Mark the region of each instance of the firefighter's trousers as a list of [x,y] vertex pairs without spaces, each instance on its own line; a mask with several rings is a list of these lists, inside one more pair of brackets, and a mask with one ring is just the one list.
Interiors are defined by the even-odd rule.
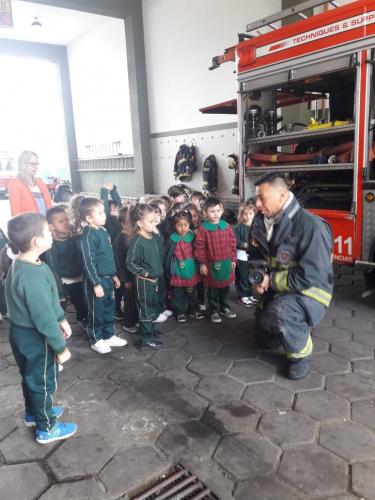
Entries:
[[310,334],[311,328],[319,323],[325,314],[326,308],[324,305],[309,297],[296,293],[286,293],[263,302],[263,309],[259,309],[256,314],[256,338],[263,344],[273,348],[281,344],[285,351],[288,358],[300,358],[308,356],[312,353],[313,346]]

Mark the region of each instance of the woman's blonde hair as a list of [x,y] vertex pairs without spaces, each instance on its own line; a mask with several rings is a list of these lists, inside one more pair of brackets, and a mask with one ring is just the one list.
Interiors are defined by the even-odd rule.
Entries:
[[35,185],[35,181],[36,179],[34,175],[30,175],[29,168],[28,164],[32,157],[38,158],[38,156],[34,151],[24,150],[20,155],[18,159],[18,176],[22,181],[28,185]]

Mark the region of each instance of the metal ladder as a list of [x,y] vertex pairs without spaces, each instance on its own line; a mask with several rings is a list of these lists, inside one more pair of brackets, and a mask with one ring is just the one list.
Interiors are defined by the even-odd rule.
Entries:
[[322,5],[329,4],[336,8],[340,6],[336,1],[332,0],[308,0],[295,6],[281,11],[277,13],[254,22],[247,24],[246,28],[246,32],[256,31],[258,35],[260,34],[259,29],[266,26],[270,27],[272,29],[276,29],[278,28],[274,23],[285,19],[293,15],[297,15],[303,19],[306,19],[310,16],[308,16],[302,12]]

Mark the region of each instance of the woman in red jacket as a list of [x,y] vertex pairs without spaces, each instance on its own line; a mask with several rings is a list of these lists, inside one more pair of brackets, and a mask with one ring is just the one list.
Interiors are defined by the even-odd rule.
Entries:
[[52,206],[52,201],[47,187],[43,181],[39,178],[35,176],[39,165],[37,153],[30,151],[23,151],[18,160],[18,174],[16,178],[9,183],[9,197],[12,217],[25,212],[36,212],[45,215],[47,210]]

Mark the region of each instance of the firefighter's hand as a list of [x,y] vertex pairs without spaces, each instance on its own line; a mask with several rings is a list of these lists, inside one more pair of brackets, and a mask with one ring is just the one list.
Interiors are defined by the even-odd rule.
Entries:
[[255,292],[259,294],[263,294],[264,293],[268,290],[270,283],[270,278],[269,274],[265,274],[263,281],[259,285],[255,285],[254,288]]
[[205,264],[201,264],[200,267],[200,274],[206,276],[208,275],[208,269],[206,265]]
[[59,323],[61,329],[64,337],[66,339],[70,337],[72,333],[71,327],[67,320],[65,319]]
[[71,358],[71,353],[66,347],[65,350],[61,353],[56,355],[57,362],[62,365]]
[[124,284],[125,289],[132,289],[133,287],[133,286],[132,282],[125,282],[125,286]]
[[101,298],[104,297],[104,292],[103,287],[99,284],[95,286],[94,287],[94,291],[95,295],[97,298]]
[[236,266],[236,262],[234,261],[231,262],[231,267],[233,271],[235,270]]
[[116,276],[115,276],[111,279],[113,279],[114,285],[117,290],[121,285],[119,278]]

